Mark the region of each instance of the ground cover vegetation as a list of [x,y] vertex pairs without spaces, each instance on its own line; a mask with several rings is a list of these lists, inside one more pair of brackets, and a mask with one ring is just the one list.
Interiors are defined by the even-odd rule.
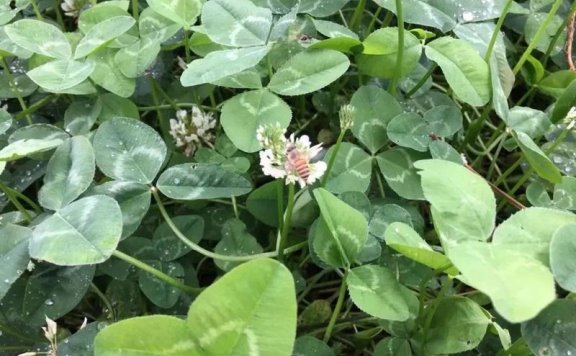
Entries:
[[569,0],[77,0],[0,0],[0,355],[376,355],[571,355],[576,352],[576,109],[576,70],[573,46],[576,4]]

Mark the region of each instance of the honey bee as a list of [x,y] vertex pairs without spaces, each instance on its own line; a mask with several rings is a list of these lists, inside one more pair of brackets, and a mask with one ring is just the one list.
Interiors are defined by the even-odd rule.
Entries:
[[302,155],[299,151],[294,145],[290,145],[287,149],[287,159],[289,163],[293,166],[300,177],[306,181],[310,174],[310,172],[308,160],[304,157]]

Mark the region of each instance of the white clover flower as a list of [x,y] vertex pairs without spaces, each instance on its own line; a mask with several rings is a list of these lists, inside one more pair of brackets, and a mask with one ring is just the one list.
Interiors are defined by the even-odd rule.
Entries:
[[169,132],[174,139],[177,147],[184,148],[184,154],[187,156],[191,156],[199,145],[204,144],[211,146],[215,136],[211,133],[217,123],[212,113],[204,113],[197,107],[193,105],[190,116],[186,110],[178,110],[176,113],[176,119],[170,119],[170,130]]
[[569,111],[566,116],[566,120],[572,121],[572,120],[576,119],[576,107],[572,107]]
[[61,8],[64,12],[65,16],[74,17],[74,18],[79,16],[79,13],[82,6],[75,1],[77,0],[63,0],[60,6]]
[[264,148],[260,153],[260,163],[264,174],[277,178],[284,178],[287,184],[298,183],[302,188],[313,183],[317,180],[325,173],[327,166],[324,161],[313,162],[314,158],[322,151],[321,143],[312,147],[309,137],[304,135],[296,139],[293,133],[288,140],[284,137],[285,130],[277,126],[260,127],[257,132],[257,137]]

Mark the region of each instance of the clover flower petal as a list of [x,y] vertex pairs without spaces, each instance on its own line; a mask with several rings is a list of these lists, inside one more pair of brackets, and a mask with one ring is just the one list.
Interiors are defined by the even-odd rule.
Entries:
[[189,113],[185,110],[178,110],[175,118],[170,119],[170,134],[174,139],[176,146],[184,149],[185,156],[191,156],[202,143],[210,145],[214,138],[212,131],[216,125],[216,121],[212,113],[203,113],[198,107],[193,106]]
[[276,178],[284,178],[287,185],[288,184],[298,183],[302,188],[315,182],[326,172],[326,163],[321,161],[313,162],[313,159],[317,157],[322,150],[321,144],[312,146],[310,139],[307,135],[303,135],[297,138],[293,133],[286,139],[284,130],[278,125],[273,126],[262,126],[257,129],[257,139],[265,149],[260,152],[260,163],[264,174]]

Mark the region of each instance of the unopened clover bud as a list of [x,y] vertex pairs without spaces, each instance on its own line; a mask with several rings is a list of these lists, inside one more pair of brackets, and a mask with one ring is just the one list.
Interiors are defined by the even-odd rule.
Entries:
[[353,125],[355,112],[355,107],[349,104],[348,104],[341,106],[339,113],[340,123],[340,127],[343,131],[351,129]]

